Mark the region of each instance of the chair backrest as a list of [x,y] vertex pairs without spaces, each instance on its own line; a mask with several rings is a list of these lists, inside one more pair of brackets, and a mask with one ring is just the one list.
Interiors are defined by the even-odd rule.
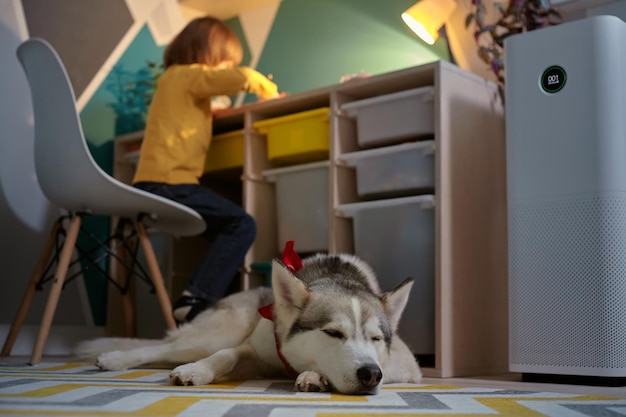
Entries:
[[157,227],[178,235],[192,235],[201,233],[206,226],[200,215],[192,209],[172,201],[123,184],[103,171],[94,160],[88,148],[75,104],[75,96],[64,66],[55,50],[46,40],[32,37],[17,48],[17,55],[29,82],[34,111],[35,137],[34,143],[35,167],[39,183],[43,192],[50,201],[62,208],[75,212],[85,212],[134,218],[140,213],[145,213],[158,220]]
[[97,172],[100,168],[94,160],[87,146],[75,104],[74,92],[63,64],[53,47],[44,39],[32,38],[21,44],[17,50],[17,54],[27,76],[31,91],[35,123],[35,140],[34,144],[36,173],[43,192],[51,201],[61,207],[72,210],[75,196],[68,196],[93,184],[92,176],[106,174]]

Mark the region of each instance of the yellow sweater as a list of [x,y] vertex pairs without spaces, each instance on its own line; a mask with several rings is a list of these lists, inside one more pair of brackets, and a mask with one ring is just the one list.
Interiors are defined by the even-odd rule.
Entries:
[[277,95],[277,86],[263,75],[248,67],[241,67],[217,70],[202,64],[170,66],[159,78],[156,91],[149,112],[138,166],[132,183],[146,181],[173,184],[198,183],[203,171],[206,154],[209,148],[212,135],[211,96],[220,95],[232,95],[242,90],[256,94],[262,98],[269,98]]

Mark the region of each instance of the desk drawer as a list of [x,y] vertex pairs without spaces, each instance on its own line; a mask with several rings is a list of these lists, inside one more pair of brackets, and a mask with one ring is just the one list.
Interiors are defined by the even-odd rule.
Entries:
[[327,160],[329,156],[330,131],[329,124],[329,108],[325,107],[256,122],[252,126],[261,134],[267,136],[267,147],[268,159],[278,165],[298,164],[323,160]]
[[348,116],[356,119],[357,129],[357,139],[358,145],[365,148],[399,143],[405,140],[427,135],[432,136],[434,132],[434,112],[433,87],[423,87],[375,97],[343,104],[341,108]]
[[243,167],[244,159],[244,137],[243,130],[236,131],[215,135],[212,139],[206,158],[204,172],[214,172]]
[[383,198],[404,196],[418,194],[431,193],[435,186],[434,173],[434,140],[410,143],[344,154],[340,157],[340,161],[356,169],[357,189],[359,196],[366,198]]

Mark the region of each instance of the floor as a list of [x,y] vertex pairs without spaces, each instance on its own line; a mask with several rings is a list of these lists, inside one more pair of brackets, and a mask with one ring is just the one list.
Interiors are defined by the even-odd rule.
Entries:
[[[503,374],[501,375],[488,375],[471,377],[455,378],[436,378],[428,377],[423,379],[423,383],[435,385],[448,385],[472,387],[498,388],[528,391],[551,392],[574,394],[582,394],[606,396],[612,396],[626,398],[626,387],[610,387],[578,385],[535,383],[521,382],[521,374]],[[29,357],[23,356],[0,357],[0,363],[28,363]],[[44,357],[41,362],[64,362],[73,361],[73,358],[64,356],[62,357]]]
[[537,383],[521,382],[521,374],[505,374],[501,375],[489,375],[472,377],[456,378],[425,378],[424,382],[435,384],[444,384],[474,387],[500,388],[530,391],[556,392],[559,393],[611,396],[626,398],[626,387],[605,387],[599,386],[577,385]]

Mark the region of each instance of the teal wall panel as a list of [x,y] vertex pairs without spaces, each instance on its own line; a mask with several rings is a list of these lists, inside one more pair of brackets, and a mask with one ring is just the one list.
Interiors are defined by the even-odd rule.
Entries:
[[243,50],[243,56],[242,60],[241,65],[249,65],[251,58],[251,53],[239,18],[233,18],[226,21],[225,22],[237,35],[241,42]]
[[440,40],[433,46],[429,46],[420,41],[408,28],[401,19],[401,13],[412,5],[416,0],[394,0],[390,1],[374,0],[285,0],[281,4],[257,68],[260,72],[273,75],[281,91],[296,93],[338,83],[343,75],[364,71],[371,74],[378,74],[422,64],[441,59],[449,60],[449,55],[445,41]]
[[[147,108],[142,103],[142,93],[147,87],[141,83],[149,80],[151,71],[147,64],[149,61],[161,64],[162,60],[163,48],[156,44],[147,26],[144,26],[99,87],[81,112],[81,119],[87,140],[91,145],[98,147],[112,140],[116,135],[142,129],[141,118],[143,113],[147,112]],[[115,121],[121,117],[127,117],[131,115],[136,119],[135,129],[115,129],[120,124]],[[102,162],[100,166],[106,167],[111,162]]]

